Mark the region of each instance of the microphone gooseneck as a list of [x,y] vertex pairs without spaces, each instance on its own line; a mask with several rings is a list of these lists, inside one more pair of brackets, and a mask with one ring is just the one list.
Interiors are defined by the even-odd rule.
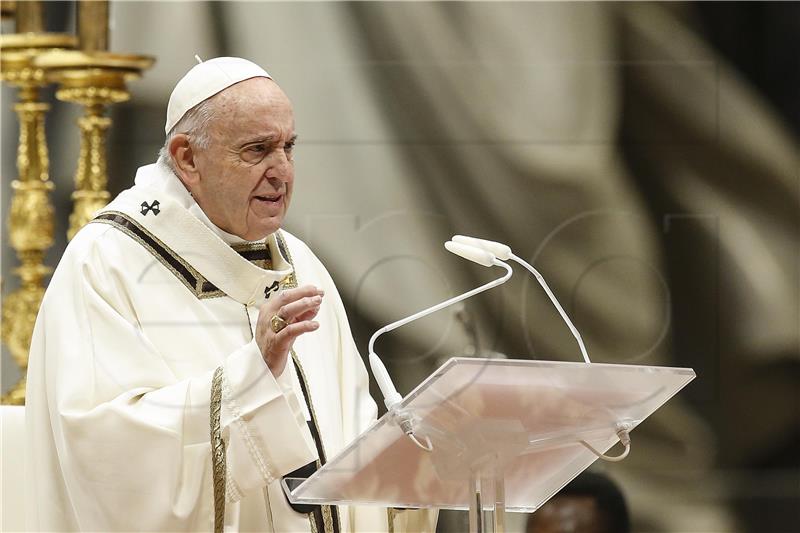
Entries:
[[591,362],[581,336],[577,329],[569,318],[542,276],[534,267],[522,259],[512,253],[510,259],[520,264],[532,273],[548,296],[553,304],[572,333],[578,344],[584,360],[587,364],[591,364]]
[[[459,235],[455,235],[452,240],[461,245],[480,248],[500,259],[514,261],[520,264],[533,274],[549,298],[572,333],[578,344],[585,363],[592,364],[581,336],[577,329],[571,321],[542,276],[531,264],[514,254],[509,246],[501,243]],[[580,443],[599,458],[605,461],[614,462],[622,461],[629,455],[631,448],[631,440],[630,433],[634,426],[630,422],[620,421],[615,425],[615,432],[624,449],[622,453],[616,456],[610,456],[602,453],[585,440],[579,440]]]
[[[506,282],[511,276],[513,272],[510,266],[496,258],[494,254],[481,248],[467,244],[448,241],[445,245],[448,251],[482,265],[487,266],[498,266],[503,268],[507,271],[503,276],[469,291],[382,327],[374,333],[370,339],[368,346],[370,367],[383,396],[386,407],[391,411],[402,399],[395,387],[383,363],[374,350],[374,344],[379,336],[454,304]],[[410,425],[406,434],[410,433]]]
[[460,235],[455,235],[452,240],[456,243],[464,245],[480,248],[492,254],[497,258],[505,260],[512,260],[520,264],[533,274],[553,304],[572,333],[578,344],[584,360],[587,364],[591,364],[591,362],[581,336],[577,329],[573,324],[542,276],[534,267],[524,260],[515,255],[509,246],[497,242]]

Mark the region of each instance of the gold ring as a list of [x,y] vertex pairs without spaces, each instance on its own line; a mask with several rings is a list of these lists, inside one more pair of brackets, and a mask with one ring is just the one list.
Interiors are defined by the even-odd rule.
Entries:
[[276,314],[277,315],[273,315],[270,321],[271,327],[274,333],[278,333],[289,324],[282,318]]

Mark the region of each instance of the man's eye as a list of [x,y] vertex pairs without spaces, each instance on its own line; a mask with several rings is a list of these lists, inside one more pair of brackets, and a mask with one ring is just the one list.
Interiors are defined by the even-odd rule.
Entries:
[[266,144],[255,144],[244,147],[240,153],[241,160],[251,164],[256,164],[265,158],[268,150]]
[[284,150],[287,151],[291,151],[294,149],[295,145],[295,143],[293,142],[289,142],[284,145]]

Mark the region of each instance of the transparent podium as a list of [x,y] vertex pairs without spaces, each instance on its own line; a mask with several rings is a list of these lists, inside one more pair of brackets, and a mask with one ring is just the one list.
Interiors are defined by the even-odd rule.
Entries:
[[[541,361],[456,358],[449,360],[338,455],[307,479],[287,478],[282,482],[291,502],[299,504],[375,505],[402,508],[470,509],[470,531],[505,531],[505,511],[533,512],[611,447],[696,377],[692,369],[625,365]],[[412,429],[418,445],[400,428]]]

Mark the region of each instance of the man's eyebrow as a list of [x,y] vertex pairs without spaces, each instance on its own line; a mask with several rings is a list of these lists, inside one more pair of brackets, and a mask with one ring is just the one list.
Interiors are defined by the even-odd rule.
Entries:
[[238,144],[238,148],[242,148],[252,144],[261,143],[272,143],[275,139],[274,135],[269,135],[267,136],[261,136],[251,137],[244,141]]
[[[264,137],[252,137],[237,145],[239,149],[243,148],[249,145],[259,143],[269,144],[275,141],[275,135],[269,135]],[[290,143],[296,143],[298,136],[295,132],[289,140]]]

